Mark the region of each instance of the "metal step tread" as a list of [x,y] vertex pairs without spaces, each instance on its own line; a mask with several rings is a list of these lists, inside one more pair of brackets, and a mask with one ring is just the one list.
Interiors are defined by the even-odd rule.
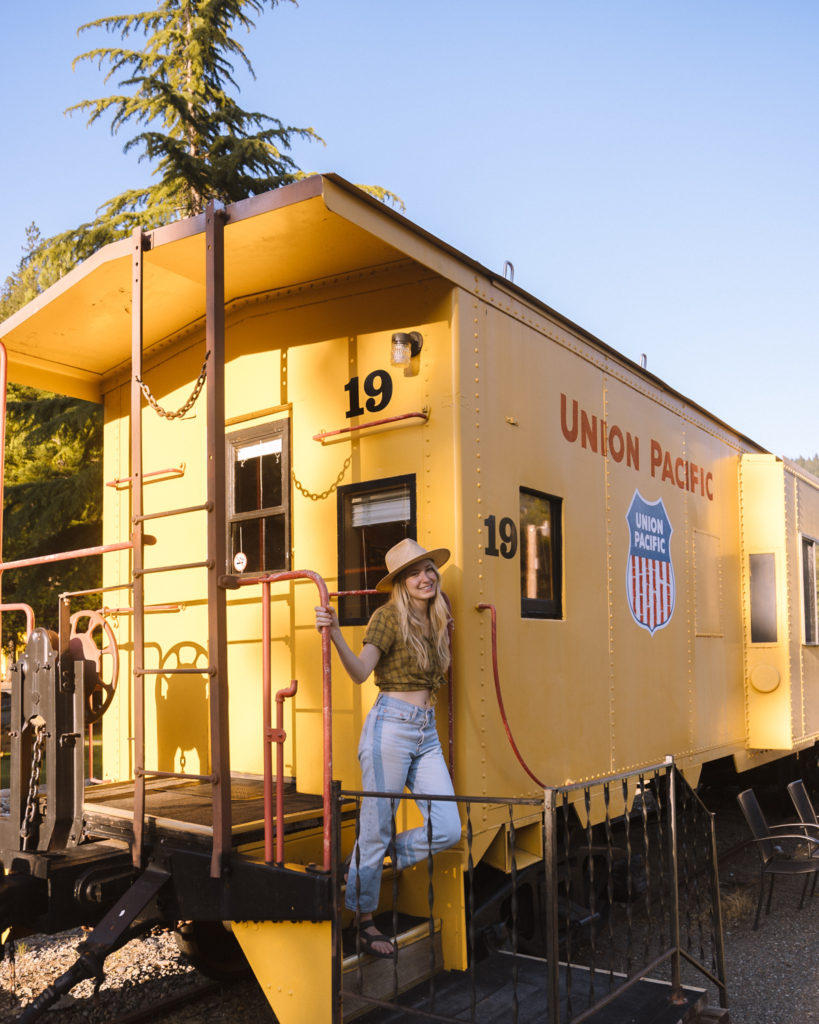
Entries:
[[[371,1010],[373,1005],[369,1000],[390,1000],[422,983],[443,969],[443,960],[441,938],[441,919],[432,919],[433,934],[430,936],[430,920],[399,914],[396,940],[397,951],[395,957],[379,958],[364,953],[357,955],[355,951],[355,937],[351,929],[343,934],[344,950],[342,965],[342,996],[344,1021],[351,1020]],[[382,934],[393,935],[393,914],[376,915],[375,922]]]

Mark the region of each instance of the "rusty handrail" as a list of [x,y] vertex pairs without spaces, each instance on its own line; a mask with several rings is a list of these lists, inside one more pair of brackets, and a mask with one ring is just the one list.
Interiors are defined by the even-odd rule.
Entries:
[[87,557],[134,548],[133,540],[115,543],[65,551],[24,559],[7,562],[0,562],[0,573],[9,570],[67,560],[74,558]]
[[[318,573],[308,570],[292,570],[251,577],[222,576],[219,583],[226,588],[233,589],[259,584],[263,586],[262,598],[263,610],[263,690],[266,719],[268,723],[271,690],[270,677],[270,586],[274,583],[304,579],[313,581],[319,590],[320,604],[327,605],[329,601],[328,589],[323,579]],[[330,626],[321,627],[323,711],[323,753],[324,767],[322,792],[323,810],[323,869],[329,873],[331,866],[331,817],[332,747],[332,700],[330,642]],[[265,845],[267,858],[268,830],[272,821],[268,808],[272,809],[272,756],[265,732],[264,754],[265,818]],[[278,823],[278,835],[283,836],[283,820]],[[281,791],[281,779],[277,788]]]
[[322,442],[328,438],[338,436],[409,419],[421,419],[426,423],[429,419],[429,409],[425,409],[421,411],[402,414],[347,427],[329,431],[323,431],[318,433],[312,437],[313,440]]
[[[277,743],[276,759],[276,863],[281,866],[284,862],[284,789],[282,783],[284,772],[284,742],[286,738],[284,727],[284,700],[295,695],[298,689],[298,682],[294,679],[289,687],[279,690],[276,694],[276,729],[270,728],[270,705],[269,696],[264,702],[266,749],[266,757],[269,757],[270,743]],[[268,864],[272,862],[272,838],[269,834],[269,822],[271,818],[268,788],[265,784],[265,860]],[[265,648],[269,651],[269,638]],[[266,771],[265,780],[266,784],[269,776]]]
[[[170,479],[176,478],[184,476],[186,467],[184,462],[178,467],[171,467],[142,474],[143,481],[150,478],[163,477]],[[120,485],[131,487],[135,476],[120,478],[114,478],[113,480],[106,482],[105,486],[120,489]]]
[[493,668],[495,689],[500,713],[506,734],[512,749],[521,766],[540,789],[548,788],[531,770],[521,754],[513,737],[505,711],[501,690],[498,665],[497,648],[496,610],[494,605],[486,603],[481,603],[476,606],[478,611],[489,610],[491,615],[491,635]]
[[27,639],[34,630],[35,622],[35,616],[33,608],[30,605],[22,603],[10,603],[6,604],[0,604],[0,613],[8,611],[23,611],[26,616],[26,635]]

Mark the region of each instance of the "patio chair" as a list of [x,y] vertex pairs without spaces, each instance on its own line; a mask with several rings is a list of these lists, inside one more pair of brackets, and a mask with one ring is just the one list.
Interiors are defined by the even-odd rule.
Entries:
[[[788,784],[787,789],[806,834],[819,840],[819,822],[812,802],[803,781],[799,779]],[[815,858],[819,857],[819,846],[811,850],[811,856]],[[813,896],[816,888],[817,877],[814,877],[810,895]]]
[[[753,928],[757,930],[764,896],[765,878],[770,877],[766,914],[770,912],[775,875],[797,876],[804,875],[805,879],[798,908],[803,907],[808,884],[812,877],[815,886],[819,868],[819,856],[812,855],[819,850],[819,839],[811,837],[796,824],[769,826],[752,789],[747,789],[738,795],[737,800],[753,837],[751,841],[755,844],[761,859],[760,889],[755,920]],[[797,859],[782,850],[781,844],[806,848],[806,856]]]

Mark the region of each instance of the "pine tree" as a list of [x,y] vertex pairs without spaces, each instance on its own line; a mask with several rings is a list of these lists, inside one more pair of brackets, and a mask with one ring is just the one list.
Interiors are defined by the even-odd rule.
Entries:
[[[4,539],[3,558],[7,561],[98,545],[101,541],[102,441],[102,409],[96,404],[10,383],[7,398],[7,439],[5,464]],[[2,574],[3,602],[31,604],[37,623],[56,628],[57,593],[84,590],[99,586],[102,559],[95,557],[52,563]],[[22,632],[23,620],[3,615],[3,642]],[[72,600],[72,609],[99,604],[98,594],[86,600]]]
[[[24,256],[0,292],[0,319],[6,319],[101,245],[128,235],[138,223],[148,229],[202,210],[211,198],[226,203],[287,184],[302,173],[287,152],[294,138],[318,138],[312,130],[286,126],[276,118],[242,110],[226,90],[235,85],[233,60],[252,70],[244,50],[231,34],[234,25],[249,31],[254,25],[252,18],[281,0],[162,0],[153,11],[99,19],[80,28],[119,33],[124,43],[139,38],[143,48],[101,47],[82,54],[74,62],[93,61],[109,70],[106,78],[122,75],[120,94],[80,103],[71,110],[87,112],[89,125],[110,114],[112,134],[134,124],[140,130],[124,146],[155,164],[156,183],[146,188],[129,190],[105,202],[93,221],[44,241],[34,223],[28,228]],[[7,560],[96,545],[100,542],[102,417],[100,406],[11,384],[8,403],[3,558]],[[31,603],[39,623],[54,625],[56,592],[90,589],[100,584],[100,558],[86,558],[3,574],[3,601]],[[21,630],[15,618],[3,616],[4,641]]]
[[26,242],[24,246],[24,253],[15,272],[7,277],[0,293],[0,321],[3,321],[34,298],[60,276],[56,269],[49,261],[42,258],[43,239],[36,224],[32,223],[26,228]]
[[807,457],[799,456],[791,460],[814,475],[819,477],[819,453],[817,453],[812,457]]
[[[322,141],[312,128],[296,128],[266,114],[244,111],[227,90],[238,88],[234,73],[237,62],[253,75],[249,58],[232,34],[235,28],[252,31],[254,17],[289,0],[159,0],[152,11],[101,18],[80,27],[81,32],[101,29],[120,36],[123,45],[97,47],[79,55],[74,63],[90,61],[118,80],[119,93],[81,102],[68,111],[86,113],[90,126],[109,117],[112,135],[132,126],[137,132],[123,147],[154,165],[154,184],[120,193],[103,204],[93,220],[43,241],[35,224],[28,229],[24,256],[0,292],[0,320],[6,318],[103,245],[129,235],[137,224],[147,230],[203,210],[210,200],[229,203],[285,185],[304,175],[287,152],[295,138]],[[101,411],[93,405],[24,388],[12,389],[8,423],[4,558],[9,559],[97,544],[100,533]],[[25,570],[25,580],[18,584],[14,572],[3,577],[3,599],[31,603],[40,616],[55,591],[91,589],[99,578],[98,558]],[[400,200],[384,188],[368,187],[380,200],[402,206]]]
[[295,138],[320,140],[312,128],[293,127],[270,115],[243,110],[227,90],[239,88],[233,75],[238,61],[253,75],[252,66],[241,44],[231,35],[234,25],[249,31],[255,26],[251,16],[277,6],[281,0],[161,0],[154,11],[107,17],[80,26],[81,32],[99,29],[119,34],[124,44],[133,39],[145,40],[141,48],[124,45],[99,47],[78,55],[73,64],[89,61],[107,69],[106,80],[120,75],[120,93],[78,103],[67,111],[88,113],[88,126],[109,116],[112,135],[131,125],[139,130],[124,146],[125,152],[137,150],[140,159],[153,163],[156,182],[144,188],[130,189],[102,204],[96,218],[47,242],[50,263],[66,270],[108,241],[127,236],[137,224],[149,229],[202,211],[210,200],[228,203],[290,183],[302,174],[288,152]]

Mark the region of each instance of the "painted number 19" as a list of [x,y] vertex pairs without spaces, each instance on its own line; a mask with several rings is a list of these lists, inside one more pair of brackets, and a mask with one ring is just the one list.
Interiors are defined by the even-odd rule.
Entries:
[[362,415],[366,411],[371,412],[377,412],[385,408],[391,400],[393,389],[392,379],[386,370],[374,370],[364,379],[363,388],[364,392],[367,397],[364,407],[360,404],[360,378],[356,376],[351,378],[345,386],[344,390],[349,393],[349,407],[346,413],[346,419]]
[[[488,542],[484,550],[486,555],[496,557],[500,554],[504,558],[511,559],[516,555],[518,546],[518,537],[517,526],[513,519],[506,517],[501,518],[496,528],[496,518],[493,514],[484,519],[484,524],[487,528],[488,534]],[[497,536],[500,536],[500,548],[497,543]]]

